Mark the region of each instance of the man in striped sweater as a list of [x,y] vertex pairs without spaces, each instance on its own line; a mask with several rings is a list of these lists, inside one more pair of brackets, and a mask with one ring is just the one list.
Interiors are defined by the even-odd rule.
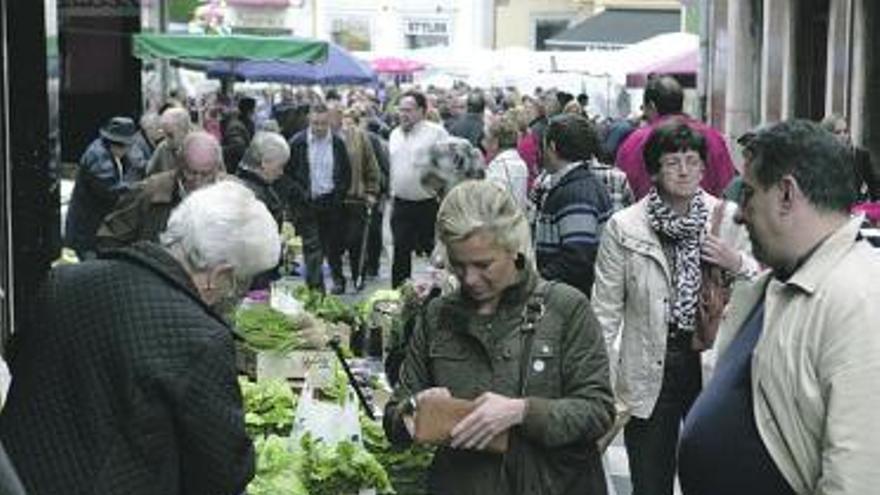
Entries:
[[559,280],[575,287],[589,297],[594,277],[593,269],[602,228],[612,213],[612,204],[605,187],[594,175],[589,168],[589,164],[598,151],[599,141],[593,125],[584,117],[570,114],[553,116],[546,129],[543,141],[543,162],[547,177],[544,183],[544,192],[539,196],[534,229],[537,265],[542,276],[548,280]]

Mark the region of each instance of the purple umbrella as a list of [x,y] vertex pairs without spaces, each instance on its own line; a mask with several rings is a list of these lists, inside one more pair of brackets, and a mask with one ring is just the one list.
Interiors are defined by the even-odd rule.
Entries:
[[221,79],[232,77],[236,79],[259,82],[273,82],[309,85],[371,84],[376,82],[376,74],[367,64],[361,62],[340,46],[330,43],[326,62],[318,64],[277,61],[219,61],[211,64],[206,72],[208,77]]

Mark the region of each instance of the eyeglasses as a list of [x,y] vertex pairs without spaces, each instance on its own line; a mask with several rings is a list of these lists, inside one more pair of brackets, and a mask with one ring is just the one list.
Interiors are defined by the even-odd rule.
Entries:
[[703,167],[703,161],[698,157],[689,157],[684,159],[671,157],[669,158],[660,159],[659,163],[660,163],[662,169],[669,171],[675,171],[680,170],[683,168],[689,172],[695,171]]

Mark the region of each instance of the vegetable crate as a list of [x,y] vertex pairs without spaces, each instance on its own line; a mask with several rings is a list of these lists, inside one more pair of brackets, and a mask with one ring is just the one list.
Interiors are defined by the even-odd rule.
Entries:
[[257,381],[265,379],[284,379],[296,381],[303,381],[310,370],[314,368],[319,368],[332,370],[336,360],[335,354],[331,351],[317,350],[295,350],[285,354],[269,351],[256,351],[243,345],[237,344],[236,363],[240,372]]

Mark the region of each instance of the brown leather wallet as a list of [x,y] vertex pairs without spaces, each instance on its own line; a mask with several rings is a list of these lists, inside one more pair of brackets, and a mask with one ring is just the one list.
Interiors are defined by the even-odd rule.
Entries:
[[[418,443],[424,443],[436,445],[448,445],[451,439],[451,429],[476,408],[475,402],[462,399],[439,397],[424,397],[419,400],[415,417],[415,429],[414,440]],[[495,436],[485,448],[484,451],[501,454],[507,451],[508,445],[508,433],[505,431]]]

